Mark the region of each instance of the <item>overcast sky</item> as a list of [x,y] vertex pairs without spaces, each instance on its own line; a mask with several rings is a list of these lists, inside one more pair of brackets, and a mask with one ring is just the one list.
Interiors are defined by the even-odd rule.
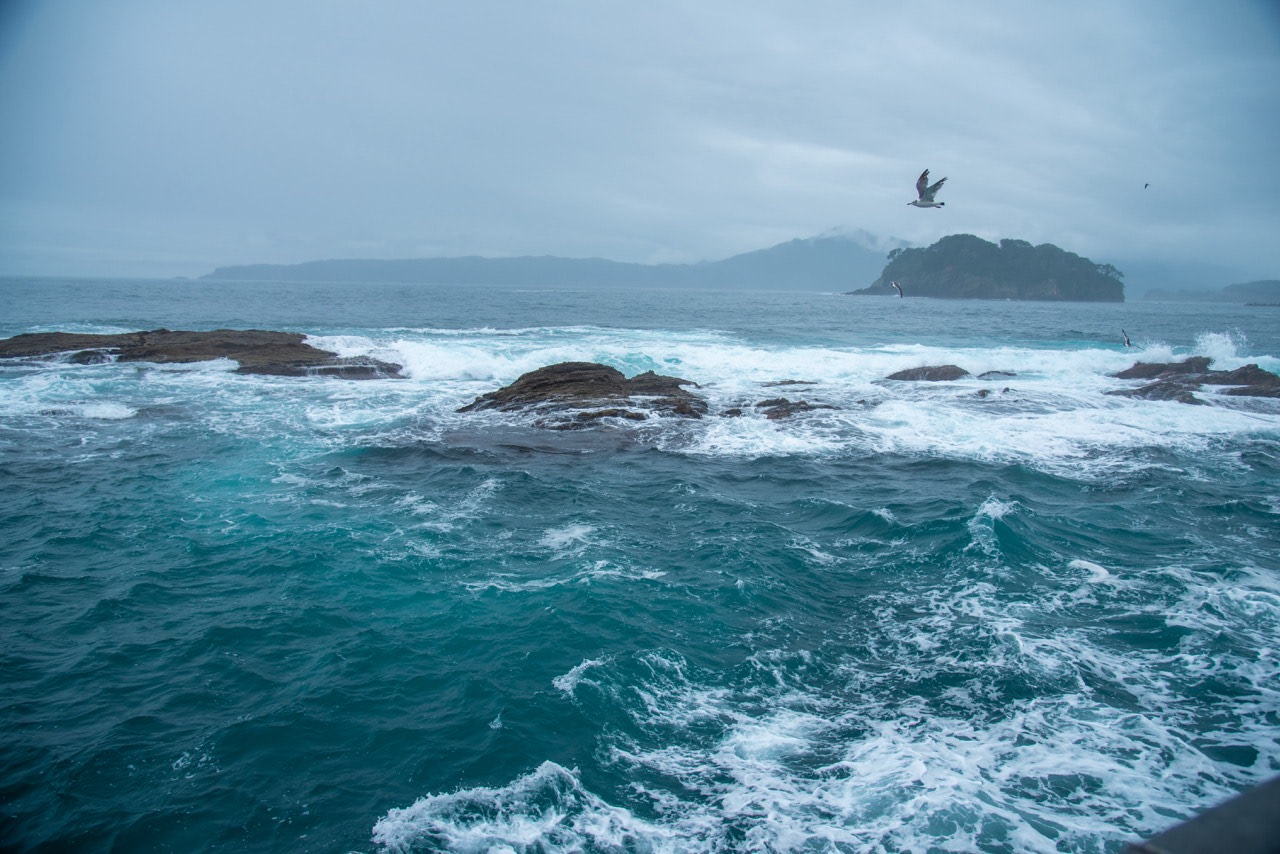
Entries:
[[[195,276],[220,265],[321,259],[543,254],[648,262],[712,260],[837,228],[926,245],[951,232],[1054,243],[1103,263],[1148,258],[1225,267],[1239,278],[1280,278],[1280,8],[1276,0],[1083,0],[1069,3],[660,0],[632,3],[591,0],[221,0],[3,0],[0,4],[0,274]],[[910,208],[916,176],[948,177],[940,210]]]

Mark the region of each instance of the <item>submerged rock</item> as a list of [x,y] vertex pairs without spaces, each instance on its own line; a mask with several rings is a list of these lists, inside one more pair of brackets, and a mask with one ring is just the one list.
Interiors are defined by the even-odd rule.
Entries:
[[953,381],[970,375],[968,371],[955,365],[944,365],[940,366],[928,366],[903,370],[887,376],[888,380],[917,381]]
[[556,412],[593,408],[576,414],[571,422],[540,421],[541,426],[562,428],[583,425],[609,416],[642,421],[647,415],[632,408],[640,406],[656,414],[700,419],[707,411],[707,402],[682,387],[697,384],[688,380],[646,372],[628,380],[618,369],[601,364],[585,362],[566,362],[540,368],[522,375],[509,385],[481,396],[457,411],[470,412],[486,410]]
[[31,358],[66,354],[72,363],[93,364],[114,360],[122,362],[191,363],[225,358],[238,362],[238,373],[284,376],[329,376],[353,379],[366,379],[398,376],[401,366],[369,358],[341,358],[336,353],[304,344],[305,335],[291,332],[223,329],[205,332],[158,330],[115,334],[82,334],[58,332],[25,334],[0,341],[0,358]]
[[791,401],[785,398],[776,398],[755,403],[755,407],[761,410],[768,420],[777,420],[789,417],[797,413],[821,409],[833,410],[838,408],[828,404],[812,404],[804,400]]
[[1199,384],[1189,384],[1173,380],[1162,380],[1133,389],[1109,391],[1108,395],[1127,397],[1146,400],[1173,401],[1195,405],[1205,405],[1205,401],[1196,397],[1194,393]]

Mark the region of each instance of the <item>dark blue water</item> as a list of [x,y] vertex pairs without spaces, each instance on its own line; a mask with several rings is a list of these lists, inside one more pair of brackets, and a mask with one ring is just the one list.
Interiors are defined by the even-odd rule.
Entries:
[[[1,844],[13,849],[156,851],[1112,851],[1280,771],[1280,412],[1274,401],[1218,397],[1199,407],[1105,396],[1128,364],[1206,354],[1225,369],[1250,362],[1280,370],[1280,322],[1264,308],[1138,303],[1115,305],[954,302],[772,293],[548,290],[44,280],[0,282],[0,336],[47,329],[274,328],[306,332],[321,346],[405,364],[407,379],[364,382],[239,376],[226,364],[163,366],[36,362],[0,364],[0,727]],[[651,369],[696,380],[713,413],[741,405],[746,417],[614,424],[572,433],[541,430],[516,415],[454,411],[533,367],[573,359],[608,362],[629,375]],[[946,385],[884,382],[895,369],[951,362],[975,376]],[[781,394],[835,407],[769,422],[751,404]]]

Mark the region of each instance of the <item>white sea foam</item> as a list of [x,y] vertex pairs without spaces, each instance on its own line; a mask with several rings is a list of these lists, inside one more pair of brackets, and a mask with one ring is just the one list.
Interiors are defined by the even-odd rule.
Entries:
[[580,551],[582,547],[590,543],[592,534],[597,530],[591,525],[575,523],[559,528],[547,529],[539,541],[539,545],[547,549],[558,552],[574,550]]
[[627,850],[643,839],[652,850],[675,851],[679,841],[669,829],[641,820],[624,808],[614,807],[583,787],[577,771],[546,761],[536,769],[503,788],[476,788],[421,798],[410,807],[390,810],[373,828],[372,840],[384,850],[395,852],[419,850],[473,852]]
[[[345,355],[368,355],[405,365],[408,379],[377,383],[289,382],[284,396],[281,379],[227,373],[232,363],[210,370],[211,362],[179,371],[139,371],[136,366],[39,365],[7,387],[0,413],[29,414],[80,406],[110,418],[109,403],[137,410],[152,402],[190,406],[216,428],[231,433],[309,430],[322,442],[344,445],[352,432],[367,432],[369,442],[417,441],[475,429],[484,416],[455,413],[455,409],[535,368],[567,360],[602,361],[632,375],[649,369],[699,382],[697,393],[708,400],[710,416],[697,422],[666,418],[614,426],[671,452],[723,457],[809,456],[895,454],[1023,465],[1078,478],[1101,478],[1155,464],[1149,449],[1200,454],[1214,438],[1280,431],[1280,413],[1270,400],[1216,397],[1212,389],[1201,393],[1221,404],[1197,407],[1105,395],[1135,385],[1109,376],[1138,360],[1181,359],[1168,345],[1144,342],[1142,351],[1090,346],[1072,350],[1008,346],[948,347],[926,344],[888,344],[858,347],[758,345],[719,332],[540,327],[518,330],[386,330],[374,335],[312,336],[310,342]],[[1194,350],[1214,357],[1219,368],[1275,358],[1254,354],[1238,332],[1205,332]],[[903,368],[956,363],[972,375],[949,383],[889,382],[884,377]],[[829,407],[770,422],[754,404],[778,396]],[[503,423],[525,424],[528,418],[502,414]],[[978,377],[983,371],[1011,371],[1013,376]],[[715,417],[734,406],[742,417]],[[805,385],[776,385],[798,379]]]
[[588,659],[577,665],[568,672],[553,679],[553,685],[564,694],[571,696],[583,680],[584,675],[588,670],[605,665],[610,659]]
[[1089,561],[1081,559],[1076,559],[1069,562],[1068,567],[1073,569],[1077,569],[1087,571],[1090,575],[1088,581],[1092,583],[1108,583],[1114,580],[1109,570],[1099,564]]
[[1240,352],[1248,350],[1247,339],[1242,332],[1235,331],[1231,332],[1206,332],[1197,336],[1193,349],[1196,354],[1206,356],[1212,359],[1213,367],[1219,369],[1230,369],[1243,364],[1239,356]]
[[108,420],[122,420],[132,418],[138,414],[138,410],[133,407],[115,402],[106,401],[102,402],[84,404],[74,408],[79,415],[86,418]]
[[[609,764],[632,783],[607,797],[585,790],[577,773],[549,763],[501,787],[427,796],[406,810],[392,810],[375,826],[375,840],[389,850],[636,850],[702,852],[734,850],[1015,850],[1019,851],[1102,850],[1161,830],[1173,820],[1274,772],[1272,716],[1280,701],[1280,585],[1271,571],[1245,568],[1224,579],[1173,566],[1115,583],[1102,565],[1076,558],[1063,569],[1089,574],[1096,590],[1091,598],[1045,596],[1038,591],[1010,601],[1009,588],[938,568],[928,589],[885,590],[873,595],[884,603],[870,623],[860,618],[847,628],[853,638],[870,635],[875,655],[761,649],[730,679],[702,672],[670,651],[585,660],[552,682],[572,702],[606,702],[632,721],[632,727],[602,734]],[[1103,606],[1110,622],[1156,614],[1189,631],[1175,651],[1115,646],[1093,616]],[[1195,721],[1202,703],[1197,686],[1207,678],[1227,682],[1238,695],[1231,718],[1208,728]],[[1253,768],[1227,766],[1205,753],[1219,748],[1258,755]],[[992,520],[1017,512],[1015,503],[992,496],[973,518]],[[1017,680],[1037,681],[1034,697],[1011,696],[993,707],[992,697]],[[1231,632],[1236,653],[1224,656],[1216,639]]]

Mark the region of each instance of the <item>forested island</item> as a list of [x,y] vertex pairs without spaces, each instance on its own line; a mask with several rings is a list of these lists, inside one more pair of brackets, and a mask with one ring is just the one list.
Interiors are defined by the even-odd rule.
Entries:
[[897,281],[906,296],[953,298],[1124,302],[1123,274],[1110,264],[1099,264],[1051,244],[1033,245],[1025,240],[1003,239],[998,245],[969,234],[946,236],[927,248],[905,248],[892,250],[880,276],[870,287],[850,292],[855,295],[895,295],[897,291],[891,283]]

